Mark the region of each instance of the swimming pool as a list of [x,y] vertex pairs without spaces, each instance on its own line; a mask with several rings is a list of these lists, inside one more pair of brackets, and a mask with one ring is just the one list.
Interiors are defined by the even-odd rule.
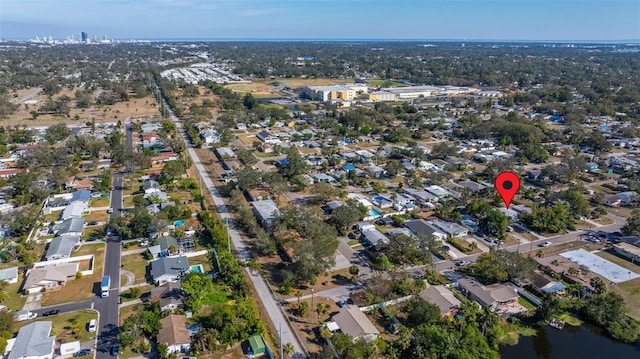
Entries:
[[191,272],[198,273],[204,273],[203,265],[199,264],[190,267]]
[[176,227],[180,227],[184,225],[185,223],[184,221],[180,220],[176,221],[175,220],[174,224]]
[[378,217],[382,215],[378,212],[372,209],[369,209],[368,211],[368,215],[374,217]]

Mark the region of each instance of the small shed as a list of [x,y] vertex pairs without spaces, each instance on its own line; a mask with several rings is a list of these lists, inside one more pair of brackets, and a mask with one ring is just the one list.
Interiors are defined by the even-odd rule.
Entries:
[[64,343],[60,344],[60,355],[63,356],[71,355],[77,352],[81,349],[79,341],[73,341],[75,342]]
[[266,351],[266,346],[262,337],[258,335],[254,335],[248,339],[249,345],[249,347],[253,355],[257,355],[264,354]]

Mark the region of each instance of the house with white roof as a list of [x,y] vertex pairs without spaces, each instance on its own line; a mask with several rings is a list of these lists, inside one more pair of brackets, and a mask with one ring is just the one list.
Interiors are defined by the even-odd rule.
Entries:
[[52,321],[38,321],[23,326],[19,331],[14,341],[7,359],[52,359],[54,352],[54,345],[56,340],[56,336],[51,336],[52,325]]

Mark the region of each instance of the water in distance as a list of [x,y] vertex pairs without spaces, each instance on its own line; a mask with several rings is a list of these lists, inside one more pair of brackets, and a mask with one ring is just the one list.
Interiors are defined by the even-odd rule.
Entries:
[[561,331],[548,326],[538,327],[536,336],[522,336],[516,346],[505,345],[500,348],[500,354],[502,359],[555,359],[578,358],[588,359],[607,358],[625,359],[640,358],[640,344],[632,345],[622,343],[609,338],[602,328],[585,323],[581,326],[575,327],[567,324]]

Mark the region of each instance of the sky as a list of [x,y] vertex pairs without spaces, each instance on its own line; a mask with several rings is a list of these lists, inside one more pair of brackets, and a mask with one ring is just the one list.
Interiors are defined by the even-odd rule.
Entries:
[[640,39],[640,0],[339,0],[81,0],[0,0],[0,39],[24,39],[47,36],[62,39],[85,31],[91,37],[121,39],[406,39],[447,40],[543,40],[608,41]]

